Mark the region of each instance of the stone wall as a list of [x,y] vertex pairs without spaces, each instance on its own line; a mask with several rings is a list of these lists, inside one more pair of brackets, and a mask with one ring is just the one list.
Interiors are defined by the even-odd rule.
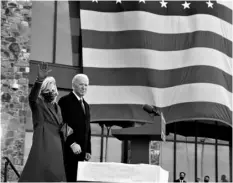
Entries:
[[160,160],[161,146],[162,142],[160,141],[151,141],[150,146],[150,164],[155,165],[161,165],[161,160],[160,162],[161,158]]
[[[30,32],[31,14],[32,2],[27,0],[28,1],[1,1],[1,158],[6,155],[16,167],[19,172],[21,171],[23,164],[24,141],[25,135],[25,129],[26,115],[29,108],[27,96],[28,96],[28,89],[29,80],[28,82],[29,66],[30,40]],[[17,179],[14,173],[10,170],[8,178],[8,181],[13,181]],[[1,174],[1,181],[3,181],[4,163],[2,159]]]

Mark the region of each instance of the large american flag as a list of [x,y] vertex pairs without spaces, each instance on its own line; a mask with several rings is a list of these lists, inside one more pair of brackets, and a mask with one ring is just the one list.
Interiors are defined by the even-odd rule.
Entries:
[[89,76],[90,82],[86,99],[91,106],[92,121],[125,121],[129,120],[146,122],[152,120],[142,109],[142,105],[149,104],[162,111],[167,122],[204,119],[224,122],[231,125],[232,121],[232,8],[226,4],[208,1],[123,1],[84,1],[80,2],[81,40],[82,52],[83,72]]

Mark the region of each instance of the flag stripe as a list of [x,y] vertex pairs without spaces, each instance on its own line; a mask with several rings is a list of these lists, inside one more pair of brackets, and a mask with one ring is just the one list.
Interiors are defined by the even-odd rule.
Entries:
[[[148,69],[152,68],[158,70],[167,70],[176,69],[184,67],[188,67],[198,65],[203,65],[215,67],[223,71],[232,76],[232,59],[218,51],[212,49],[206,48],[192,48],[187,50],[177,51],[170,51],[164,52],[151,50],[141,49],[129,49],[109,50],[99,49],[83,48],[83,58],[85,61],[83,64],[84,67],[107,68],[148,68]],[[188,62],[183,58],[189,57]]]
[[[187,103],[178,104],[163,108],[158,109],[162,110],[166,118],[166,122],[169,123],[179,121],[194,120],[203,119],[210,120],[214,120],[218,119],[224,123],[229,122],[226,124],[231,124],[232,115],[232,111],[229,110],[226,106],[219,104],[208,102],[191,102]],[[90,104],[91,118],[91,122],[100,121],[112,121],[117,119],[119,121],[134,121],[136,120],[142,122],[153,122],[153,120],[142,108],[143,105],[131,104]],[[218,111],[214,114],[213,111]]]
[[232,93],[229,92],[224,88],[218,85],[205,83],[197,83],[193,84],[188,84],[167,88],[156,88],[140,86],[109,86],[89,85],[88,92],[86,96],[87,101],[91,104],[147,104],[154,105],[158,107],[167,107],[176,104],[190,102],[209,102],[218,103],[227,106],[232,112]]
[[224,21],[220,20],[216,17],[209,15],[201,15],[199,14],[191,16],[182,16],[184,17],[176,16],[166,16],[153,14],[146,12],[135,11],[131,12],[109,13],[104,13],[92,11],[81,10],[82,22],[82,28],[87,30],[108,31],[114,31],[137,30],[146,30],[152,32],[166,34],[173,34],[193,32],[200,30],[214,32],[227,39],[232,41],[232,25]]
[[116,120],[120,121],[135,121],[136,118],[138,120],[136,121],[145,122],[152,122],[155,120],[142,109],[143,105],[133,104],[90,104],[91,120],[92,122],[101,121],[110,121],[118,119]]
[[158,88],[165,88],[172,87],[180,85],[196,83],[210,83],[222,86],[223,87],[230,92],[232,92],[232,76],[224,72],[219,69],[208,66],[194,66],[190,67],[186,67],[177,69],[169,70],[157,70],[153,69],[135,68],[89,68],[85,67],[84,70],[85,74],[87,74],[90,80],[92,85],[117,86],[146,86]]
[[217,3],[222,5],[232,10],[233,8],[233,4],[231,0],[217,0]]
[[179,16],[189,16],[199,14],[206,14],[214,16],[227,22],[231,24],[232,24],[232,10],[224,5],[220,4],[214,2],[213,8],[208,8],[207,4],[205,3],[208,1],[195,1],[197,2],[192,1],[190,5],[190,9],[184,9],[182,5],[185,1],[168,1],[167,8],[161,8],[161,5],[159,1],[146,1],[146,3],[140,3],[137,1],[123,1],[120,5],[120,3],[116,4],[116,1],[101,1],[97,3],[95,3],[86,1],[81,3],[81,9],[84,10],[88,10],[102,12],[110,12],[115,13],[119,12],[136,11],[143,11],[151,13],[160,15]]
[[232,111],[227,107],[223,105],[217,103],[207,102],[190,102],[186,103],[178,104],[172,106],[160,109],[161,110],[163,111],[165,115],[168,122],[172,122],[194,120],[200,120],[205,119],[209,120],[214,121],[218,120],[226,124],[232,124]]
[[147,31],[136,31],[134,30],[130,31],[108,32],[88,30],[82,30],[82,36],[85,37],[85,41],[83,41],[83,47],[87,48],[110,49],[118,49],[141,48],[154,50],[161,51],[174,51],[187,49],[197,47],[211,48],[219,51],[225,54],[230,57],[232,57],[232,42],[214,33],[210,32],[203,31],[199,31],[191,33],[175,34],[162,34],[154,33]]

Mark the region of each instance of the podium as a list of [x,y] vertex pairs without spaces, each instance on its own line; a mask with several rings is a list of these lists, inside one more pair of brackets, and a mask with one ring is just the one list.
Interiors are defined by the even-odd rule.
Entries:
[[112,130],[112,135],[118,139],[123,141],[124,140],[130,140],[131,142],[131,159],[130,163],[133,164],[137,164],[141,163],[148,164],[150,163],[150,149],[149,144],[150,146],[150,141],[165,141],[166,139],[166,123],[164,119],[163,115],[161,116],[155,116],[154,119],[154,123],[150,124],[146,124],[139,127],[132,127],[120,129]]

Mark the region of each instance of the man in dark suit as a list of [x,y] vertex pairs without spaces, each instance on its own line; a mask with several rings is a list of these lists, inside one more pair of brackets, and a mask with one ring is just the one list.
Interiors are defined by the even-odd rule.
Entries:
[[221,177],[221,182],[228,182],[227,178],[225,174],[224,173]]
[[89,85],[89,81],[88,77],[84,74],[77,74],[72,81],[72,85],[73,91],[68,94],[69,95],[64,96],[60,99],[58,103],[61,109],[63,120],[70,127],[73,129],[73,133],[67,137],[65,145],[65,161],[66,167],[67,181],[72,182],[77,181],[77,170],[78,162],[86,160],[87,162],[91,157],[91,138],[90,117],[90,113],[89,106],[83,98],[86,93],[88,85]]
[[180,172],[180,178],[174,181],[175,182],[185,183],[186,181],[184,179],[186,175],[185,172]]

